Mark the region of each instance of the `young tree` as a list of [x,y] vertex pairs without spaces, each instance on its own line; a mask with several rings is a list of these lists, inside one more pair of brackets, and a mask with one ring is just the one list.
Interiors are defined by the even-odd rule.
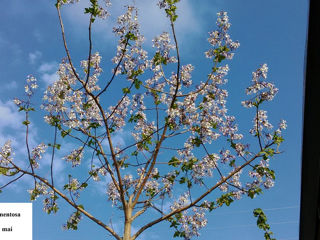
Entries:
[[[90,0],[90,6],[84,10],[89,16],[89,53],[87,59],[82,61],[80,70],[76,69],[67,45],[61,13],[64,5],[73,4],[77,0],[57,0],[56,4],[66,55],[59,67],[58,73],[59,79],[48,87],[44,94],[42,108],[46,113],[45,122],[55,130],[54,143],[29,146],[30,116],[36,110],[30,101],[38,85],[34,76],[28,76],[25,88],[26,98],[13,101],[25,114],[25,143],[27,150],[26,167],[13,159],[14,152],[9,139],[0,150],[0,174],[9,178],[9,182],[3,188],[26,175],[33,176],[33,189],[29,190],[32,201],[42,195],[45,212],[50,214],[59,211],[58,203],[66,202],[74,208],[74,212],[67,221],[65,228],[75,230],[83,214],[102,227],[118,240],[135,240],[146,230],[163,221],[168,221],[175,230],[174,236],[189,239],[200,234],[199,230],[207,224],[205,214],[239,199],[245,194],[251,198],[274,185],[275,173],[269,167],[270,158],[280,153],[279,147],[283,139],[281,135],[287,124],[283,119],[275,131],[268,120],[266,111],[262,110],[262,104],[272,100],[278,91],[274,84],[266,81],[268,68],[266,64],[261,65],[253,74],[251,84],[246,90],[249,99],[242,102],[243,106],[254,110],[253,128],[249,131],[258,144],[249,149],[249,144],[243,142],[243,135],[239,133],[235,118],[227,113],[226,103],[228,92],[223,88],[229,68],[224,62],[233,58],[234,52],[240,44],[232,40],[228,32],[230,25],[227,12],[218,12],[217,29],[210,33],[208,40],[211,46],[205,53],[211,65],[205,81],[191,82],[194,65],[182,64],[175,27],[178,16],[176,11],[179,0],[162,0],[157,4],[166,14],[170,22],[171,33],[164,32],[153,39],[153,52],[148,54],[142,47],[144,39],[140,32],[138,20],[138,9],[134,6],[126,6],[126,12],[120,16],[113,31],[119,40],[115,55],[112,60],[114,66],[109,80],[102,79],[98,82],[102,70],[100,66],[101,58],[98,52],[93,53],[93,42],[91,38],[91,30],[96,18],[106,18],[109,14],[108,7],[111,3],[107,0],[103,6],[96,0]],[[80,202],[81,193],[104,177],[110,179],[106,187],[106,193],[111,205],[124,215],[123,232],[117,232],[109,225],[90,214]],[[65,146],[59,144],[63,138],[78,144],[63,159],[73,167],[64,186],[56,184],[54,171],[56,152]],[[50,177],[43,176],[38,170],[43,154],[51,149]],[[114,137],[120,130],[132,133],[131,142],[124,146],[114,144]],[[271,234],[262,211],[258,209],[255,213],[261,228],[265,229],[267,238]],[[115,105],[110,92],[111,85],[121,86],[122,90],[118,95]],[[84,159],[91,159],[90,169],[80,167]],[[142,227],[135,232],[131,230],[133,223],[139,220]],[[164,202],[170,206],[165,209]]]

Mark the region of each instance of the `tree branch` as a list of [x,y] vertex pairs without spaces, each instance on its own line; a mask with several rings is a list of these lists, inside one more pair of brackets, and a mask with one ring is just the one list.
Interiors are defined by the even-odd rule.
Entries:
[[[235,169],[226,177],[222,179],[199,197],[191,203],[179,209],[177,209],[168,214],[157,219],[147,224],[139,229],[133,237],[134,239],[138,237],[142,232],[156,224],[167,219],[176,214],[184,211],[194,206],[214,190],[224,183],[229,179],[248,165],[257,158],[261,156],[261,152],[257,153],[257,154],[244,164],[239,167]],[[269,144],[267,147],[271,146],[273,144]]]

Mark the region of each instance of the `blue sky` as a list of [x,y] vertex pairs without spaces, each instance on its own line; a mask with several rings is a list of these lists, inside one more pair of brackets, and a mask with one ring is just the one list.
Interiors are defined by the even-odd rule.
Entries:
[[[202,72],[208,70],[208,63],[203,53],[209,46],[207,42],[208,32],[215,29],[216,12],[223,10],[228,12],[231,24],[230,34],[233,40],[239,40],[241,45],[232,61],[228,62],[230,67],[228,89],[229,93],[228,110],[237,117],[241,132],[246,134],[250,127],[253,116],[247,109],[242,108],[240,103],[245,97],[244,89],[250,84],[252,72],[262,64],[267,62],[269,69],[268,79],[276,85],[280,90],[274,101],[267,106],[271,122],[276,124],[279,118],[287,120],[288,128],[284,135],[286,141],[282,146],[283,153],[275,158],[271,166],[277,172],[276,186],[253,200],[244,198],[228,207],[221,208],[209,215],[209,224],[201,232],[200,240],[209,239],[221,239],[226,240],[237,239],[250,240],[263,239],[263,234],[255,225],[255,220],[252,215],[252,210],[257,207],[265,209],[273,232],[278,240],[298,240],[300,189],[301,145],[304,62],[308,5],[308,0],[271,0],[267,1],[247,0],[204,0],[200,1],[190,0],[182,0],[178,5],[177,35],[180,45],[183,63],[194,63],[200,78]],[[55,72],[61,59],[65,57],[56,10],[51,0],[2,0],[3,9],[0,19],[2,23],[0,30],[0,145],[8,138],[14,138],[14,146],[19,149],[16,155],[20,157],[26,152],[23,148],[23,128],[21,124],[23,116],[17,112],[11,101],[15,96],[22,96],[26,75],[31,74],[37,77],[40,83],[40,94],[56,77]],[[49,216],[42,211],[41,201],[36,201],[34,205],[34,240],[76,240],[96,239],[111,239],[103,230],[84,219],[78,231],[62,231],[61,226],[72,211],[69,207],[63,206],[56,216]],[[82,13],[87,1],[82,0],[79,4],[63,9],[63,14],[70,50],[76,63],[85,58],[87,53],[87,18]],[[110,35],[114,20],[121,9],[119,3],[111,7],[114,11],[107,21],[99,21],[93,26],[94,49],[100,52],[103,58],[103,65],[107,70],[111,69],[111,59],[115,51],[116,40]],[[146,48],[150,49],[152,37],[164,31],[169,31],[169,26],[164,14],[158,11],[153,0],[136,0],[137,6],[141,9],[140,14],[142,32],[146,37]],[[27,202],[29,197],[26,191],[27,179],[0,194],[0,202]],[[109,209],[102,210],[107,200],[103,194],[103,190],[95,189],[86,196],[93,203],[92,212],[105,217],[104,212],[110,217],[115,213]],[[33,115],[33,131],[30,137],[32,143],[37,143],[43,139],[50,141],[50,133],[42,130],[44,125],[41,115]],[[140,239],[172,239],[172,232],[166,231],[169,225],[161,224],[146,232]],[[58,160],[56,171],[61,174],[67,169]],[[113,219],[114,225],[120,224],[121,219]],[[119,1],[122,5],[128,2],[123,0]],[[119,135],[120,140],[126,137]],[[0,176],[0,184],[4,181]]]

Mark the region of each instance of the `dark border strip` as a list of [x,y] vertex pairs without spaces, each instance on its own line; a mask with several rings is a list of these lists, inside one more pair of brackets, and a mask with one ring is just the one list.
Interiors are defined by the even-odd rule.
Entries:
[[310,0],[309,11],[308,40],[307,41],[306,64],[304,102],[304,114],[303,137],[302,162],[301,196],[300,225],[300,240],[320,240],[320,194],[319,190],[320,184],[320,15],[319,0]]

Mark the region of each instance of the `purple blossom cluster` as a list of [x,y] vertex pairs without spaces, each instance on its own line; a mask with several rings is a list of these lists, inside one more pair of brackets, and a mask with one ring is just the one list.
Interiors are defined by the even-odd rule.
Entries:
[[43,153],[45,153],[47,146],[43,143],[42,143],[37,146],[38,147],[33,148],[32,153],[32,158],[31,156],[32,162],[32,164],[34,168],[38,168],[39,166],[39,162],[38,162],[42,157]]

